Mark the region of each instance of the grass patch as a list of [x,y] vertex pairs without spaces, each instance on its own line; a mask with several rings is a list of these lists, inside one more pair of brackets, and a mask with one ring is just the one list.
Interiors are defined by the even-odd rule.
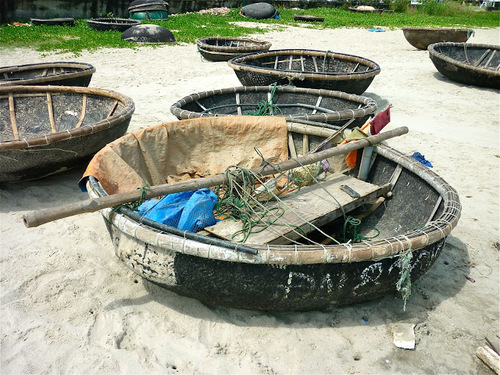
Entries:
[[[410,5],[410,0],[399,0],[391,5],[393,12],[373,13],[351,13],[346,6],[339,8],[319,8],[304,10],[298,10],[279,8],[281,19],[254,20],[241,16],[238,9],[232,9],[226,16],[193,13],[173,15],[166,21],[147,22],[162,26],[172,31],[178,43],[194,43],[197,38],[209,36],[221,36],[236,37],[268,32],[264,25],[300,25],[306,27],[320,29],[331,29],[343,27],[353,27],[368,28],[379,26],[395,29],[407,26],[461,27],[498,27],[500,17],[498,12],[477,11],[478,7],[464,6],[454,1],[437,2],[429,1],[416,7]],[[22,26],[4,25],[0,26],[0,48],[17,47],[31,48],[42,52],[71,53],[78,55],[85,50],[92,51],[101,48],[137,48],[136,44],[122,40],[120,31],[108,31],[104,32],[91,29],[85,19],[76,19],[74,27],[66,26]],[[308,14],[325,18],[323,23],[294,22],[294,14]],[[248,26],[241,26],[236,22],[253,22]]]

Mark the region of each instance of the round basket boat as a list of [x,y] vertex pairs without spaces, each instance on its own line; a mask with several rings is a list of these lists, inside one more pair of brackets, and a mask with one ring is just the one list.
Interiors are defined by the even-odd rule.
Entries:
[[247,38],[239,37],[204,37],[196,40],[198,50],[204,58],[210,61],[227,61],[232,58],[238,56],[250,53],[266,51],[272,46],[270,42]]
[[349,127],[362,126],[370,116],[375,113],[377,106],[375,101],[369,98],[337,91],[299,88],[291,86],[242,86],[192,94],[181,99],[171,106],[171,112],[179,119],[186,119],[199,117],[252,115],[269,116],[281,116],[291,119],[312,121],[337,125],[342,125],[347,121],[351,121]]
[[4,86],[21,85],[51,85],[74,86],[88,86],[91,80],[93,74],[96,70],[91,64],[75,62],[52,62],[48,63],[43,63],[19,65],[15,66],[0,67],[0,87]]
[[91,19],[87,20],[87,23],[90,28],[100,31],[109,31],[109,30],[122,32],[133,26],[140,25],[142,21],[138,20],[119,18],[101,18],[97,19]]
[[42,25],[49,26],[74,26],[74,18],[42,18],[44,19],[38,18],[31,18],[31,23],[38,26]]
[[496,45],[461,43],[444,42],[432,44],[428,47],[429,56],[438,71],[446,77],[456,82],[482,87],[486,87],[500,89],[500,46]]
[[375,76],[380,73],[380,66],[372,61],[362,57],[328,51],[306,50],[301,49],[297,50],[275,50],[259,53],[255,53],[236,57],[228,61],[228,65],[234,70],[236,75],[242,84],[246,86],[266,86],[275,83],[282,85],[292,85],[300,87],[343,91],[360,95],[368,88]]
[[[423,275],[441,253],[447,236],[456,225],[460,216],[461,208],[457,192],[439,176],[419,162],[377,141],[367,179],[363,182],[356,178],[356,168],[346,173],[335,173],[323,180],[281,199],[289,207],[307,216],[307,220],[320,226],[323,234],[291,216],[292,228],[279,225],[253,233],[242,243],[232,240],[230,227],[241,223],[224,220],[195,233],[151,220],[128,208],[106,209],[101,211],[110,232],[116,255],[134,272],[152,282],[179,294],[195,298],[207,304],[257,310],[278,311],[320,310],[370,300],[396,291],[398,286]],[[255,153],[255,147],[265,155],[272,150],[282,157],[289,153],[292,162],[297,149],[304,155],[317,144],[334,135],[334,130],[297,124],[279,118],[243,117],[201,118],[162,124],[127,135],[105,147],[92,160],[81,182],[86,185],[90,196],[94,198],[122,192],[137,191],[137,187],[177,181],[173,177],[205,176],[180,183],[187,189],[212,186],[204,183],[208,169],[211,175],[220,176],[231,164],[252,169],[262,164],[262,155]],[[344,221],[342,211],[350,216],[364,215],[363,240],[331,243],[323,239],[342,228]],[[359,193],[359,197],[348,194],[346,186]],[[377,228],[378,237],[367,239],[372,232]],[[308,232],[306,240],[297,236]],[[275,172],[278,165],[267,166]],[[224,231],[218,224],[228,225]],[[343,153],[337,145],[335,152]]]
[[4,125],[0,130],[0,182],[36,179],[66,170],[89,160],[94,154],[108,143],[125,134],[134,110],[134,105],[131,99],[121,94],[112,91],[82,87],[50,86],[10,86],[0,88],[0,124]]
[[441,42],[465,42],[474,34],[474,30],[465,28],[447,28],[413,27],[403,27],[402,30],[407,41],[413,46],[418,49],[426,50],[430,44]]

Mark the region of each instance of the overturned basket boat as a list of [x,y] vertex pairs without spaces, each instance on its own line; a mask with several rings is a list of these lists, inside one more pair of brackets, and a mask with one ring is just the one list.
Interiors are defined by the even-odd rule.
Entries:
[[0,182],[35,179],[66,170],[90,159],[94,154],[108,143],[123,135],[126,131],[134,110],[134,104],[130,98],[112,91],[78,87],[54,86],[13,86],[9,87],[0,87]]
[[476,86],[500,89],[500,46],[494,45],[459,43],[444,42],[430,45],[428,49],[430,58],[438,71],[446,77],[457,82]]
[[25,85],[51,85],[74,86],[88,86],[91,80],[93,73],[97,70],[91,64],[75,62],[51,62],[49,63],[42,63],[0,67],[0,86]]
[[95,30],[102,31],[118,31],[122,32],[133,26],[140,25],[142,21],[134,19],[114,18],[99,18],[95,19],[90,19],[86,21],[89,27]]
[[[182,295],[196,298],[205,303],[248,309],[284,311],[299,310],[317,310],[369,300],[409,287],[408,282],[422,276],[440,254],[447,236],[459,220],[461,208],[456,191],[431,170],[416,160],[380,143],[383,138],[356,141],[332,148],[335,131],[286,121],[282,117],[237,117],[212,117],[178,121],[156,126],[127,135],[105,147],[91,161],[83,178],[91,197],[103,197],[129,191],[137,191],[138,187],[168,183],[161,194],[192,190],[222,184],[221,192],[230,192],[231,173],[249,168],[260,168],[252,176],[276,175],[293,165],[290,175],[298,177],[306,169],[313,172],[320,160],[329,160],[330,167],[325,175],[316,179],[312,184],[274,200],[260,201],[268,213],[279,204],[284,213],[264,227],[255,224],[249,232],[241,220],[222,220],[195,233],[151,220],[128,208],[101,210],[112,237],[117,256],[134,272],[146,279]],[[345,169],[343,154],[349,150],[368,146],[375,141],[372,162],[365,178],[357,177],[365,168]],[[358,240],[339,239],[349,217],[359,218],[363,224],[358,226]],[[248,235],[243,243],[239,242],[243,231]],[[314,152],[321,145],[328,148],[324,151]],[[297,158],[301,154],[308,158]]]
[[226,61],[234,57],[250,53],[260,52],[269,50],[271,46],[270,42],[247,38],[239,37],[204,37],[196,40],[198,50],[204,58],[210,61]]
[[250,54],[236,57],[228,61],[229,66],[234,69],[236,75],[242,84],[248,86],[263,86],[275,83],[282,85],[290,84],[295,86],[320,89],[337,90],[360,95],[366,90],[380,70],[379,65],[370,60],[357,56],[327,51],[307,50],[272,50],[267,52]]
[[474,33],[474,29],[462,28],[442,28],[420,27],[403,27],[402,30],[407,41],[413,46],[418,49],[426,50],[430,44],[441,42],[466,42]]
[[270,116],[281,116],[291,119],[298,119],[338,125],[342,125],[347,121],[351,121],[349,127],[362,126],[370,116],[375,113],[377,106],[373,99],[337,91],[299,88],[291,86],[240,86],[191,94],[179,100],[171,106],[171,112],[179,119],[214,116],[236,116],[247,115]]

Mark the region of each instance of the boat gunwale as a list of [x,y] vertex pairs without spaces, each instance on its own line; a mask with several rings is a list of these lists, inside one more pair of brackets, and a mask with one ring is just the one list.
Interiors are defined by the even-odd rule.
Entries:
[[[252,254],[236,250],[239,245],[247,245],[224,240],[219,240],[226,244],[222,246],[204,243],[203,239],[207,237],[197,233],[185,232],[182,236],[151,227],[133,219],[127,215],[127,209],[105,209],[101,211],[104,219],[123,233],[132,237],[137,241],[155,246],[166,251],[171,251],[214,260],[255,264],[295,265],[335,263],[347,263],[377,260],[400,255],[406,252],[421,249],[446,238],[458,222],[461,212],[461,206],[458,194],[444,179],[415,159],[396,150],[384,144],[379,144],[374,151],[384,157],[402,166],[421,178],[440,194],[443,200],[443,210],[439,217],[430,221],[420,228],[399,235],[370,242],[350,243],[335,245],[249,245],[259,252]],[[87,181],[87,188],[91,197],[106,194],[99,182],[94,178]],[[333,130],[324,129],[325,133],[333,133]],[[99,195],[98,190],[102,191]]]
[[[347,109],[330,113],[287,115],[282,117],[290,118],[303,119],[314,121],[322,120],[326,122],[331,121],[335,121],[373,114],[377,108],[376,101],[368,97],[358,95],[335,90],[317,89],[304,88],[292,86],[276,86],[276,91],[295,93],[300,93],[332,97],[353,101],[366,106],[365,108]],[[172,105],[170,109],[172,113],[179,118],[211,117],[235,116],[237,115],[200,113],[186,110],[181,107],[194,101],[212,96],[222,95],[243,92],[269,92],[273,86],[242,86],[205,91],[191,94],[182,98]],[[187,113],[187,117],[182,115]],[[235,103],[236,108],[239,105]]]
[[[136,25],[140,25],[142,23],[141,20],[132,19],[128,18],[94,18],[89,20],[88,18],[87,23],[91,29],[97,29],[93,26],[113,26],[117,27],[122,26],[127,26],[131,27]],[[116,29],[115,31],[121,31]],[[108,30],[113,30],[112,28]]]
[[[246,52],[258,52],[267,50],[273,45],[269,42],[251,38],[241,37],[203,37],[196,40],[198,47],[203,49],[209,52],[225,52],[229,53]],[[221,46],[217,46],[206,43],[209,40],[213,40],[250,42],[252,45],[241,47]]]
[[[228,65],[236,71],[245,71],[260,74],[264,74],[281,78],[289,78],[303,80],[307,79],[322,80],[355,80],[360,78],[358,77],[369,78],[374,77],[379,74],[381,70],[379,65],[372,60],[359,56],[330,51],[326,51],[306,49],[280,49],[254,53],[237,56],[228,61]],[[257,60],[263,57],[280,55],[285,56],[295,55],[300,56],[311,56],[324,58],[325,54],[330,58],[336,58],[353,62],[361,63],[371,69],[366,71],[346,73],[348,72],[324,72],[302,71],[294,70],[269,68],[250,65],[245,62],[251,60]]]
[[441,60],[447,63],[452,64],[465,69],[473,71],[477,73],[486,74],[492,76],[496,76],[500,77],[500,71],[484,68],[467,63],[461,61],[450,57],[441,52],[437,51],[435,47],[455,47],[478,48],[491,49],[496,50],[500,53],[500,46],[497,45],[485,44],[459,43],[455,42],[440,42],[429,45],[428,49],[431,60],[433,58]]
[[33,93],[39,92],[44,93],[72,93],[86,94],[105,97],[117,100],[123,105],[123,109],[118,114],[114,114],[108,118],[100,120],[90,125],[84,125],[80,127],[48,134],[32,138],[14,139],[0,142],[0,152],[19,150],[38,146],[42,146],[72,138],[84,136],[98,132],[113,127],[122,123],[131,117],[135,110],[135,106],[133,100],[129,97],[115,91],[102,89],[74,86],[23,86],[10,86],[0,87],[0,95],[7,95],[10,93],[28,92]]
[[462,28],[442,27],[413,27],[407,26],[409,27],[404,27],[400,28],[404,31],[406,30],[411,31],[467,31],[474,32],[474,30],[469,28]]
[[57,62],[39,63],[8,66],[0,67],[0,74],[7,72],[19,72],[28,71],[34,69],[57,68],[61,68],[63,67],[68,68],[83,69],[78,71],[66,72],[62,72],[46,76],[30,78],[25,78],[12,80],[6,79],[0,79],[0,87],[23,85],[35,85],[50,80],[50,81],[74,79],[79,77],[92,75],[96,72],[96,68],[92,65],[88,63],[74,62],[65,62],[59,61]]

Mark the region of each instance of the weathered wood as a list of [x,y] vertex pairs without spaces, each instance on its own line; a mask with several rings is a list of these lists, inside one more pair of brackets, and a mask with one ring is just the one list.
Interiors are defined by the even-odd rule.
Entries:
[[[311,232],[315,229],[342,216],[346,213],[385,194],[390,189],[388,185],[381,186],[368,183],[347,175],[339,174],[333,176],[330,180],[304,188],[297,192],[281,198],[284,214],[280,217],[270,217],[271,221],[276,219],[275,224],[260,232],[251,234],[244,243],[251,244],[286,244]],[[234,233],[241,231],[242,227],[242,221],[224,220],[204,229],[217,237],[231,240]],[[355,199],[340,189],[344,184],[358,193],[360,197]],[[279,204],[275,200],[264,205],[269,209]]]
[[500,356],[496,353],[490,348],[486,346],[482,347],[479,347],[476,352],[476,356],[479,358],[497,374],[500,374]]
[[12,133],[13,131],[13,137],[14,139],[18,139],[19,137],[16,119],[15,112],[15,107],[14,96],[10,92],[8,96],[9,102],[9,111],[11,123]]
[[[141,190],[137,189],[133,191],[96,198],[62,206],[32,212],[23,216],[23,222],[28,227],[35,227],[48,222],[79,214],[92,212],[139,200],[142,194]],[[307,155],[300,158],[286,161],[280,164],[281,171],[289,170],[301,166],[314,163],[336,155],[342,154],[384,141],[391,138],[405,134],[409,131],[407,127],[401,127],[395,129],[319,152]],[[220,185],[228,181],[224,174],[219,174],[214,176],[170,184],[166,184],[154,186],[146,190],[146,199],[162,196],[168,194],[185,191],[190,191]],[[264,176],[276,173],[276,166],[268,166],[263,169],[257,169],[253,171]]]

